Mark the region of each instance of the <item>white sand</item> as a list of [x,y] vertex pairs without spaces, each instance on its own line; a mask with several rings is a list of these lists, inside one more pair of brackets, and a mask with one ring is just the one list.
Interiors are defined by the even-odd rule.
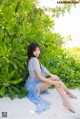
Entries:
[[[45,111],[40,114],[37,114],[35,111],[36,107],[32,102],[31,103],[27,97],[22,98],[24,99],[19,99],[17,98],[13,100],[12,100],[8,97],[0,98],[0,119],[80,119],[80,90],[76,89],[75,90],[71,90],[77,97],[77,99],[71,99],[69,96],[68,99],[74,108],[76,113],[72,113],[70,112],[63,106],[61,97],[60,96],[56,90],[54,89],[50,89],[51,94],[43,94],[41,95],[42,97],[43,98],[50,101],[52,104],[51,108],[49,110]],[[7,117],[2,118],[4,117],[2,117],[2,112],[7,112]]]

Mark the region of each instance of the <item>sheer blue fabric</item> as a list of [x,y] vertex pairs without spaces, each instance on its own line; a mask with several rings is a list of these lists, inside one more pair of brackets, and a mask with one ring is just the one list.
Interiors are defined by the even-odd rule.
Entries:
[[[32,57],[29,61],[28,66],[29,76],[25,84],[25,87],[28,91],[27,97],[36,105],[36,112],[39,113],[40,113],[50,108],[51,104],[50,102],[41,98],[40,93],[40,85],[41,79],[40,81],[36,75],[35,71],[40,71],[42,76],[44,77],[48,75],[49,71],[41,64],[41,68],[40,65],[39,61],[36,57]],[[48,92],[49,94],[48,89],[42,92],[43,93],[48,94]]]

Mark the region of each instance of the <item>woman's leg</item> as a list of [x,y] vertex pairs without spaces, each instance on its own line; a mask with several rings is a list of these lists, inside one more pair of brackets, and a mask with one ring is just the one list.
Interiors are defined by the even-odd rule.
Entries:
[[63,100],[63,105],[67,107],[68,109],[69,110],[74,113],[75,113],[74,109],[73,108],[67,99],[67,98],[64,92],[63,86],[59,86],[61,87],[55,87],[59,93]]
[[65,90],[67,95],[68,95],[72,98],[78,98],[76,96],[72,94],[63,82],[59,79],[59,81],[60,81],[62,85],[64,90]]
[[[67,107],[70,111],[74,113],[74,110],[68,101],[63,89],[62,85],[59,87],[55,87],[61,96],[63,100],[63,105]],[[40,85],[40,92],[44,91],[45,90],[51,86],[52,85],[47,83],[41,82]]]
[[[66,91],[66,94],[70,96],[72,98],[76,98],[77,100],[77,97],[71,93],[64,83],[61,81],[59,77],[56,79],[61,82],[61,83],[63,87],[64,91]],[[52,79],[53,80],[54,82],[54,79]],[[56,80],[55,80],[55,81],[56,81]]]
[[47,83],[41,82],[40,85],[40,92],[41,92],[45,90],[51,86],[52,85]]

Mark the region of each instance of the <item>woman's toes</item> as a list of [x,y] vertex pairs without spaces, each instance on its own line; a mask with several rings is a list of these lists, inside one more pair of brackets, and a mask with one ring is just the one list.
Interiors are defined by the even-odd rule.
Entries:
[[77,99],[77,97],[73,95],[70,95],[71,98],[73,98]]
[[75,111],[74,110],[69,108],[69,111],[73,113],[75,113]]
[[75,113],[75,112],[71,105],[67,102],[62,104],[70,111],[70,112]]

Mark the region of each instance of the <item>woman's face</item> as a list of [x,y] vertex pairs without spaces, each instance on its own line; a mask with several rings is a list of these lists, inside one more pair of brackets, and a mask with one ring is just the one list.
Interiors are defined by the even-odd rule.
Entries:
[[38,46],[35,51],[33,51],[34,56],[39,57],[40,53],[40,50]]

